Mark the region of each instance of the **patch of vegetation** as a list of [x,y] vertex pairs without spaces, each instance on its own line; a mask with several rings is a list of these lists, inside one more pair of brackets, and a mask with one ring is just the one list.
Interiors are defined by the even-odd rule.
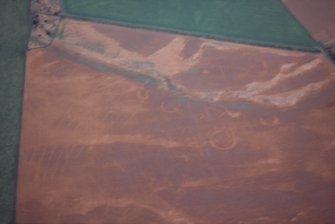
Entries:
[[317,44],[283,4],[280,0],[205,0],[169,0],[165,1],[149,0],[80,0],[63,0],[62,2],[64,9],[66,15],[97,20],[109,21],[114,23],[165,30],[221,39],[264,45],[307,50],[315,50]]
[[32,20],[29,16],[29,1],[15,0],[5,0],[1,1],[0,14],[0,54],[1,58],[0,63],[0,128],[0,214],[0,223],[7,224],[14,223],[15,195],[16,192],[17,164],[19,133],[23,84],[24,76],[25,54]]

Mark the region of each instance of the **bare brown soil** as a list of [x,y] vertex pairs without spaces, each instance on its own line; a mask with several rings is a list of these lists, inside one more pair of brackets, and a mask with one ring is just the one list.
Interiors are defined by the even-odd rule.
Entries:
[[311,0],[303,0],[305,1],[297,0],[283,0],[283,1],[293,13],[303,24],[309,31],[315,39],[326,44],[326,43],[331,42],[335,42],[335,28],[334,24],[335,20],[335,1],[331,0],[317,0],[319,1]]
[[255,47],[177,35],[72,20],[66,19],[60,25],[60,34],[48,48],[28,51],[21,136],[17,204],[17,224],[36,223],[163,223],[179,224],[232,223],[331,223],[335,218],[333,211],[335,204],[335,94],[335,69],[322,55]]

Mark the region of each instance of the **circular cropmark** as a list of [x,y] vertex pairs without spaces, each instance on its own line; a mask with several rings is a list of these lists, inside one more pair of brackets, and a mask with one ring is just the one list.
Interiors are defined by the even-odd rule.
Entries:
[[209,142],[211,146],[212,147],[216,149],[223,150],[229,150],[235,147],[237,140],[236,142],[236,137],[234,133],[231,130],[225,129],[221,130],[218,130],[211,134]]

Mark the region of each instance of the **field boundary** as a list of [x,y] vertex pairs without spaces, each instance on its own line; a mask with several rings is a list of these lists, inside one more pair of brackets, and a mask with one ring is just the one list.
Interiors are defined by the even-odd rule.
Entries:
[[287,44],[283,44],[258,41],[253,40],[241,39],[233,37],[225,36],[227,37],[211,34],[204,34],[199,32],[185,31],[175,29],[156,27],[153,26],[139,25],[134,24],[125,22],[113,21],[107,19],[79,16],[66,13],[63,11],[60,16],[66,19],[66,18],[78,20],[83,21],[93,22],[105,24],[109,24],[124,27],[139,29],[154,31],[160,32],[164,32],[173,34],[177,34],[187,36],[191,36],[203,38],[229,42],[241,44],[252,45],[260,47],[274,48],[278,49],[282,49],[294,51],[298,51],[314,53],[320,53],[320,46],[310,47],[299,47]]
[[140,24],[129,22],[118,21],[118,20],[106,18],[95,16],[90,16],[80,15],[73,13],[68,12],[66,4],[64,0],[60,0],[60,4],[62,9],[60,16],[64,18],[68,18],[85,21],[89,21],[120,26],[125,27],[133,28],[142,29],[161,32],[165,32],[182,35],[199,37],[202,38],[212,39],[220,41],[224,41],[242,44],[252,45],[260,47],[265,47],[272,48],[306,52],[315,53],[320,53],[320,43],[313,38],[308,31],[303,25],[292,13],[285,4],[281,1],[282,6],[286,9],[287,13],[291,16],[300,27],[304,34],[316,44],[312,47],[296,46],[296,45],[267,41],[258,41],[253,39],[243,38],[234,37],[229,35],[218,35],[207,33],[191,31],[187,31],[176,28],[170,28],[162,26]]

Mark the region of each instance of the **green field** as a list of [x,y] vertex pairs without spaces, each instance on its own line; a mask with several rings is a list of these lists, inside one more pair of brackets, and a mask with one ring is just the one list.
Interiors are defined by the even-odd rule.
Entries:
[[308,33],[292,15],[280,0],[174,0],[167,0],[163,1],[155,0],[79,0],[63,0],[62,2],[66,16],[70,16],[93,19],[138,27],[144,27],[184,33],[248,43],[306,50],[314,50],[317,44]]
[[25,52],[31,25],[31,21],[28,14],[28,0],[2,0],[0,10],[0,99],[0,179],[0,224],[14,223],[14,210],[15,202],[17,163],[20,121],[24,72],[25,56]]

